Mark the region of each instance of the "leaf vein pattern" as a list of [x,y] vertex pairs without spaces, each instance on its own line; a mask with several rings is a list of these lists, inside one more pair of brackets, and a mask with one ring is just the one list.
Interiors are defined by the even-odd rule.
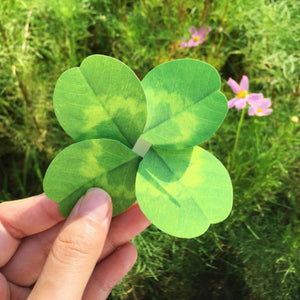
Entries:
[[[85,182],[86,183],[81,184],[81,186],[74,190],[74,191],[64,198],[59,201],[62,202],[69,198],[72,195],[77,193],[81,189],[86,186],[88,186],[96,180],[100,178],[100,177],[104,175],[104,173],[99,174],[99,175],[92,178]],[[106,173],[110,173],[117,170],[121,168],[127,164],[128,164],[132,161],[136,159],[139,159],[139,157],[136,157],[119,165],[118,166],[107,171]]]
[[[127,145],[133,146],[127,138],[123,131],[119,125],[116,121],[114,117],[112,116],[110,112],[107,108],[105,104],[103,102],[101,103],[105,111],[111,118],[115,126],[123,138],[124,138],[127,143]],[[85,81],[90,88],[96,98],[97,98],[97,95],[95,91],[91,85],[89,84],[88,80],[84,75],[80,69],[80,72]],[[110,88],[109,86],[108,89]]]
[[[180,179],[175,173],[167,164],[163,158],[159,155],[155,149],[153,149],[156,154],[161,162],[166,167],[168,171],[172,173],[177,180],[177,181],[186,193],[187,194],[189,193],[189,189],[186,189],[186,188],[182,183],[180,180]],[[198,207],[201,212],[210,223],[210,221],[208,217],[207,217],[201,208],[195,201],[192,196],[193,195],[189,195],[193,203]],[[161,185],[160,186],[165,190]]]
[[[211,93],[203,97],[199,100],[185,107],[184,110],[178,112],[171,117],[176,117],[181,114],[182,114],[189,109],[194,106],[199,104],[199,103],[207,98],[214,93],[219,91],[220,90],[216,90]],[[166,122],[170,121],[170,119],[165,119],[153,125],[154,126],[149,127],[145,133],[157,127]]]

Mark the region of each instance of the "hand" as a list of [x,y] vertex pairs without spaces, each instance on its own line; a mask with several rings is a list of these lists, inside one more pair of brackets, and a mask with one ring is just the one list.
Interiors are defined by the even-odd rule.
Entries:
[[112,205],[109,195],[101,189],[92,188],[77,203],[67,220],[63,219],[59,212],[57,203],[47,198],[44,194],[21,200],[5,202],[0,204],[0,300],[15,299],[57,299],[69,300],[84,299],[106,299],[114,286],[131,268],[135,262],[137,255],[135,247],[129,241],[147,227],[150,223],[136,204],[120,215],[112,218]]

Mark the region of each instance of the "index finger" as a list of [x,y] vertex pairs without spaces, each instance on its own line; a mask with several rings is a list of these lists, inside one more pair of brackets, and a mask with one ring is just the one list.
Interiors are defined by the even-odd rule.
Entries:
[[58,208],[58,204],[46,197],[45,193],[25,199],[5,202],[0,204],[0,254],[1,252],[0,261],[0,267],[6,264],[15,252],[22,238],[38,233],[50,228],[59,222],[63,220]]

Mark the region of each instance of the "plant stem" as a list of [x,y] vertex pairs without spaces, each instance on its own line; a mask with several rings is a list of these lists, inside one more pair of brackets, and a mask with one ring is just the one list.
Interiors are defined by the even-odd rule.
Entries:
[[238,143],[239,138],[241,129],[245,114],[246,108],[246,106],[245,106],[242,111],[242,112],[239,122],[237,130],[237,132],[234,145],[232,155],[234,155],[237,149]]
[[240,119],[238,125],[237,131],[233,148],[233,150],[229,156],[227,166],[228,169],[230,169],[231,163],[232,161],[233,163],[234,159],[238,144],[240,133],[244,118],[246,109],[246,106],[245,106],[242,111]]

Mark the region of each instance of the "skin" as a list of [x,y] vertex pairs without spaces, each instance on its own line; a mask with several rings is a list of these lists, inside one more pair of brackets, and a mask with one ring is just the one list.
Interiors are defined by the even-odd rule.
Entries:
[[105,191],[93,187],[78,202],[66,220],[60,215],[57,203],[49,199],[43,194],[25,199],[0,203],[0,300],[46,299],[73,299],[106,299],[115,285],[122,279],[135,263],[137,256],[136,247],[129,241],[150,225],[150,224],[136,203],[122,214],[112,218],[112,205],[110,197]]

